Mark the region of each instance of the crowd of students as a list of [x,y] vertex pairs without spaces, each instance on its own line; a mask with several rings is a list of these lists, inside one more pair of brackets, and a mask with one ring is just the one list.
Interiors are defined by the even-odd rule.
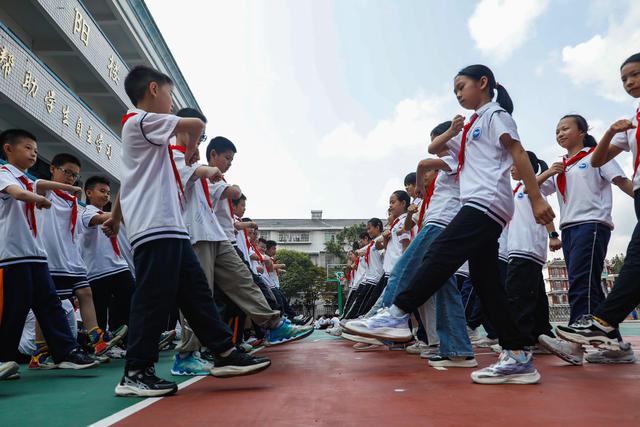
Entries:
[[[487,384],[536,384],[541,378],[533,363],[534,355],[553,354],[574,365],[582,365],[585,359],[592,363],[634,363],[637,359],[630,345],[622,340],[618,326],[640,302],[640,227],[634,229],[623,266],[611,293],[606,298],[600,281],[612,228],[612,185],[635,200],[636,216],[640,218],[640,154],[639,110],[632,119],[613,123],[598,144],[588,132],[590,127],[582,115],[570,114],[560,118],[556,128],[556,141],[567,153],[550,167],[532,152],[524,150],[512,116],[513,102],[487,66],[474,65],[463,68],[454,78],[454,90],[461,107],[475,111],[467,121],[460,115],[433,128],[428,152],[436,156],[419,162],[416,170],[405,177],[405,190],[390,194],[388,219],[372,218],[351,251],[346,274],[350,289],[341,323],[329,332],[354,341],[354,350],[406,349],[409,354],[420,354],[433,367],[477,367],[472,345],[490,347],[500,355],[497,363],[470,373],[473,382]],[[569,282],[570,326],[557,326],[555,334],[549,320],[549,309],[542,271],[548,251],[563,251]],[[623,62],[620,71],[624,88],[633,98],[640,98],[640,54],[635,54]],[[629,180],[614,158],[622,151],[632,151],[634,174]],[[560,207],[559,234],[554,225],[554,213],[545,198],[555,193]],[[585,354],[585,346],[596,346],[598,350]],[[488,336],[480,336],[478,326],[482,325]]]

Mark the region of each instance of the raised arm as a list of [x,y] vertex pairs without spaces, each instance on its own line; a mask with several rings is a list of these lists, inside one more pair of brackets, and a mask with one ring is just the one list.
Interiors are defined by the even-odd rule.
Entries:
[[222,193],[220,197],[222,199],[236,199],[241,197],[242,193],[242,191],[238,185],[232,185],[228,187],[222,192]]
[[109,237],[113,237],[117,235],[119,231],[121,220],[122,222],[122,214],[120,202],[120,191],[119,191],[114,201],[111,213],[111,217],[105,221],[102,225],[102,231]]
[[48,199],[41,195],[24,189],[17,185],[9,185],[2,191],[8,194],[16,200],[21,201],[28,203],[36,203],[36,206],[38,209],[45,208],[47,209],[51,207],[51,203]]
[[[614,178],[612,182],[617,186],[625,193],[631,197],[634,198],[633,184],[632,181],[625,177],[620,176],[615,178]],[[610,147],[613,148],[615,147]]]
[[609,129],[607,130],[598,144],[591,157],[591,163],[592,167],[601,167],[619,154],[623,150],[618,147],[610,145],[610,142],[617,133],[626,131],[635,128],[631,121],[625,119],[617,121],[611,125]]
[[205,128],[205,125],[203,121],[197,118],[181,118],[176,126],[173,133],[184,142],[186,150],[185,155],[185,161],[189,167],[193,164],[194,155],[198,148],[198,144]]
[[446,147],[446,143],[451,139],[460,133],[464,126],[464,116],[456,115],[453,119],[450,128],[442,134],[434,138],[434,139],[428,147],[428,152],[431,154],[438,154],[442,152]]
[[38,180],[37,182],[36,191],[38,194],[43,195],[48,191],[53,190],[59,190],[67,192],[77,197],[79,197],[82,193],[82,189],[79,187],[53,181],[47,180]]

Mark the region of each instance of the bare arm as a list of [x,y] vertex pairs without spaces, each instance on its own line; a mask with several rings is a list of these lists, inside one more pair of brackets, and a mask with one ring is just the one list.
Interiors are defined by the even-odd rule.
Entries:
[[248,229],[254,229],[258,227],[256,223],[254,222],[246,221],[248,222],[235,222],[234,224],[234,228],[239,231],[241,230]]
[[383,238],[381,239],[376,240],[375,244],[375,248],[378,250],[383,250],[390,237],[390,230],[385,230],[383,233]]
[[198,178],[206,179],[210,179],[212,182],[221,179],[222,175],[220,171],[217,167],[205,166],[199,166],[194,173]]
[[460,115],[456,115],[452,121],[450,128],[442,134],[436,137],[431,143],[428,147],[428,152],[431,154],[438,154],[445,150],[447,142],[457,135],[463,129],[464,125],[464,117]]
[[111,213],[105,213],[101,214],[97,214],[92,217],[89,223],[90,228],[91,227],[102,224],[108,220],[111,216]]
[[403,254],[408,247],[410,243],[410,240],[408,239],[406,239],[401,241],[402,247]]
[[28,203],[36,203],[36,207],[39,209],[44,208],[51,208],[51,203],[48,199],[41,195],[24,189],[17,185],[9,185],[2,191],[19,201],[22,201]]
[[598,144],[591,157],[591,163],[592,167],[601,167],[623,151],[623,150],[618,147],[610,145],[611,141],[616,134],[620,132],[624,132],[627,130],[635,128],[630,120],[620,120],[616,122],[607,130]]
[[[555,251],[561,249],[562,247],[562,243],[559,237],[550,237],[549,240],[549,247],[551,251]],[[553,221],[545,225],[546,229],[549,234],[556,231]]]
[[205,128],[205,125],[203,121],[197,118],[181,118],[175,128],[173,134],[180,138],[180,140],[184,142],[186,150],[185,155],[185,161],[189,167],[193,163],[194,155],[197,150],[200,138]]
[[242,193],[242,192],[239,186],[235,185],[232,185],[228,187],[222,192],[220,199],[236,199],[241,197]]
[[38,194],[43,195],[48,191],[53,190],[59,190],[67,192],[77,197],[79,197],[82,193],[82,189],[79,187],[57,182],[48,180],[38,180],[37,182],[36,191]]
[[408,209],[407,211],[407,215],[404,222],[403,226],[400,232],[408,232],[416,225],[413,219],[413,215],[417,212],[418,208],[416,204],[411,204]]
[[117,235],[119,231],[120,224],[122,220],[122,214],[120,202],[120,190],[118,193],[113,204],[111,214],[111,218],[107,219],[102,225],[102,229],[107,237],[113,237]]
[[613,183],[617,186],[625,193],[634,199],[633,185],[632,181],[625,177],[620,176],[613,179]]

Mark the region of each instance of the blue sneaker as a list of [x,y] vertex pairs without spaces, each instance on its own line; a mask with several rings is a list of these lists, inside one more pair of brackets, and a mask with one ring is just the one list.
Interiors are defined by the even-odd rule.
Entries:
[[192,352],[182,359],[179,352],[174,355],[174,363],[170,373],[175,376],[186,376],[209,375],[211,372],[212,365],[200,358],[196,352]]
[[497,363],[493,364],[486,368],[475,371],[471,374],[471,378],[475,383],[484,384],[534,384],[539,382],[541,376],[535,368],[532,361],[533,357],[531,352],[520,350],[503,350]]
[[345,329],[354,334],[366,337],[374,338],[396,342],[408,342],[414,337],[408,325],[409,313],[399,316],[393,315],[390,309],[384,309],[369,319],[362,322],[349,322],[345,325]]
[[301,339],[306,337],[313,333],[314,329],[312,325],[302,326],[294,325],[284,317],[281,323],[276,329],[267,329],[265,337],[265,346],[273,346]]

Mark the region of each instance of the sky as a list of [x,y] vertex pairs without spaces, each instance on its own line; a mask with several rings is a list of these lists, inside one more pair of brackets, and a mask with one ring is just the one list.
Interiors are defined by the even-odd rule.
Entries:
[[[324,218],[354,218],[385,217],[389,194],[402,187],[404,175],[415,170],[418,160],[429,157],[426,149],[428,133],[437,124],[458,114],[470,116],[457,102],[453,92],[453,80],[459,68],[479,62],[492,68],[498,82],[508,90],[515,104],[514,116],[523,145],[551,165],[564,153],[555,140],[556,123],[564,114],[577,113],[586,117],[597,140],[613,121],[632,116],[638,103],[623,91],[618,68],[623,60],[640,49],[640,2],[631,0],[492,0],[443,2],[434,0],[321,0],[281,0],[255,1],[181,0],[180,5],[164,0],[145,0],[208,122],[207,135],[225,135],[239,148],[226,180],[240,185],[247,197],[247,215],[256,218],[309,218],[311,209],[322,209]],[[624,252],[636,222],[632,199],[614,187],[613,230],[608,256]],[[616,158],[630,178],[632,171],[631,156],[626,152]],[[548,199],[559,216],[555,194]]]

